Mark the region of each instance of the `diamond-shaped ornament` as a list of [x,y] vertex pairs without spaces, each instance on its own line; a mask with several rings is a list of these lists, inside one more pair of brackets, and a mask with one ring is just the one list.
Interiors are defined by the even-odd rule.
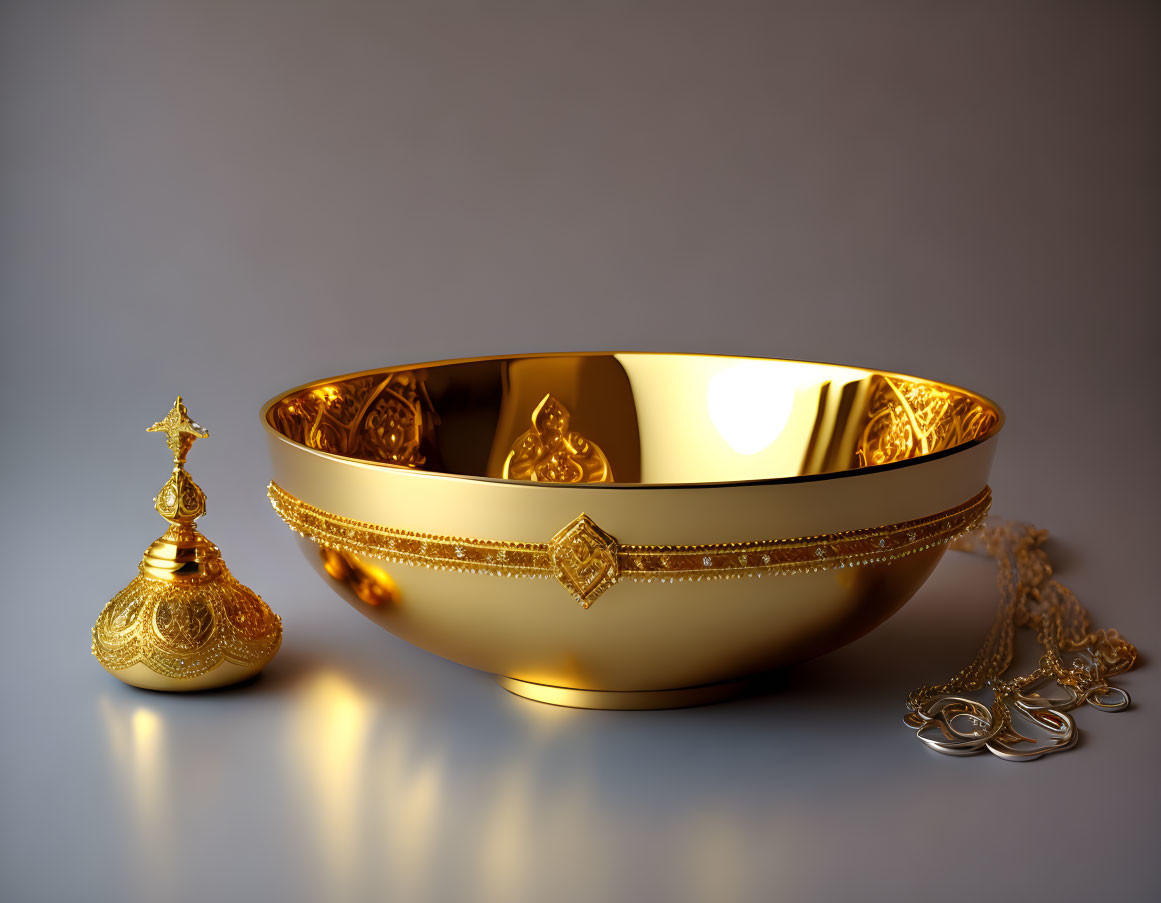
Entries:
[[618,544],[614,537],[602,530],[586,515],[582,514],[555,535],[549,543],[551,562],[556,578],[586,610],[602,594],[617,582],[619,572],[617,558]]

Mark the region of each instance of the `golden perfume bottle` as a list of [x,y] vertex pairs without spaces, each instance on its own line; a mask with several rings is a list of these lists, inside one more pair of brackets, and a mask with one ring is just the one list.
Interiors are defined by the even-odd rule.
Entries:
[[206,495],[185,470],[186,457],[195,440],[209,436],[207,431],[189,417],[180,395],[165,418],[147,429],[151,432],[163,432],[173,457],[173,471],[154,499],[155,510],[171,525],[144,553],[137,576],[104,607],[92,631],[92,652],[107,671],[128,684],[153,690],[186,691],[226,686],[256,675],[276,655],[282,640],[282,621],[257,594],[237,581],[228,570],[217,547],[196,529],[196,519],[206,513]]

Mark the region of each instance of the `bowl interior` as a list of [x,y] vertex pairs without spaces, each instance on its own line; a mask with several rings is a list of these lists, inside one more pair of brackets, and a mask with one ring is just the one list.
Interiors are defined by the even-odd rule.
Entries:
[[946,453],[986,439],[999,430],[1003,415],[994,403],[962,388],[896,374],[819,363],[685,354],[601,353],[537,355],[456,361],[371,371],[309,384],[273,400],[266,408],[267,424],[286,438],[318,450],[377,464],[476,477],[560,483],[686,484],[782,479],[863,470]]

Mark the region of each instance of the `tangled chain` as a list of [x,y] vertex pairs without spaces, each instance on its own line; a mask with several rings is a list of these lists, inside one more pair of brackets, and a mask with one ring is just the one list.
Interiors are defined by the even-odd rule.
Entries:
[[[945,683],[921,687],[908,695],[905,722],[928,747],[949,755],[968,755],[987,750],[1006,760],[1029,760],[1074,746],[1079,735],[1070,711],[1085,703],[1103,711],[1122,711],[1131,701],[1125,690],[1110,685],[1107,679],[1132,667],[1138,650],[1112,629],[1092,630],[1089,615],[1072,592],[1055,580],[1044,547],[1048,534],[1027,523],[990,523],[954,544],[960,550],[985,553],[997,561],[1000,602],[995,621],[974,660]],[[1017,628],[1033,629],[1043,651],[1037,669],[1025,676],[1002,678],[1013,662]],[[962,694],[989,687],[993,697],[990,707]]]

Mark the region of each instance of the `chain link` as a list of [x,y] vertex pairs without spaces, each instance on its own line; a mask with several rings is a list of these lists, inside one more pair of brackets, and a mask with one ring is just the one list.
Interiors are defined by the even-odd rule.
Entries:
[[[916,688],[906,699],[910,710],[904,720],[927,746],[947,754],[964,755],[986,750],[1006,759],[1031,759],[1076,745],[1077,728],[1068,711],[1086,702],[1105,711],[1120,711],[1129,705],[1128,693],[1107,683],[1109,678],[1132,667],[1138,651],[1114,630],[1092,630],[1090,616],[1071,591],[1055,580],[1044,546],[1049,533],[1019,522],[999,523],[989,520],[982,528],[952,544],[955,549],[986,554],[996,561],[1000,600],[996,617],[975,659],[945,682]],[[1015,656],[1017,628],[1034,630],[1042,652],[1037,669],[1026,675],[1004,678]],[[988,688],[993,694],[990,708],[965,695]],[[1037,689],[1054,682],[1065,695],[1046,696]],[[1013,726],[1013,715],[1021,721],[1020,731]],[[1022,729],[1041,737],[1027,736]]]

